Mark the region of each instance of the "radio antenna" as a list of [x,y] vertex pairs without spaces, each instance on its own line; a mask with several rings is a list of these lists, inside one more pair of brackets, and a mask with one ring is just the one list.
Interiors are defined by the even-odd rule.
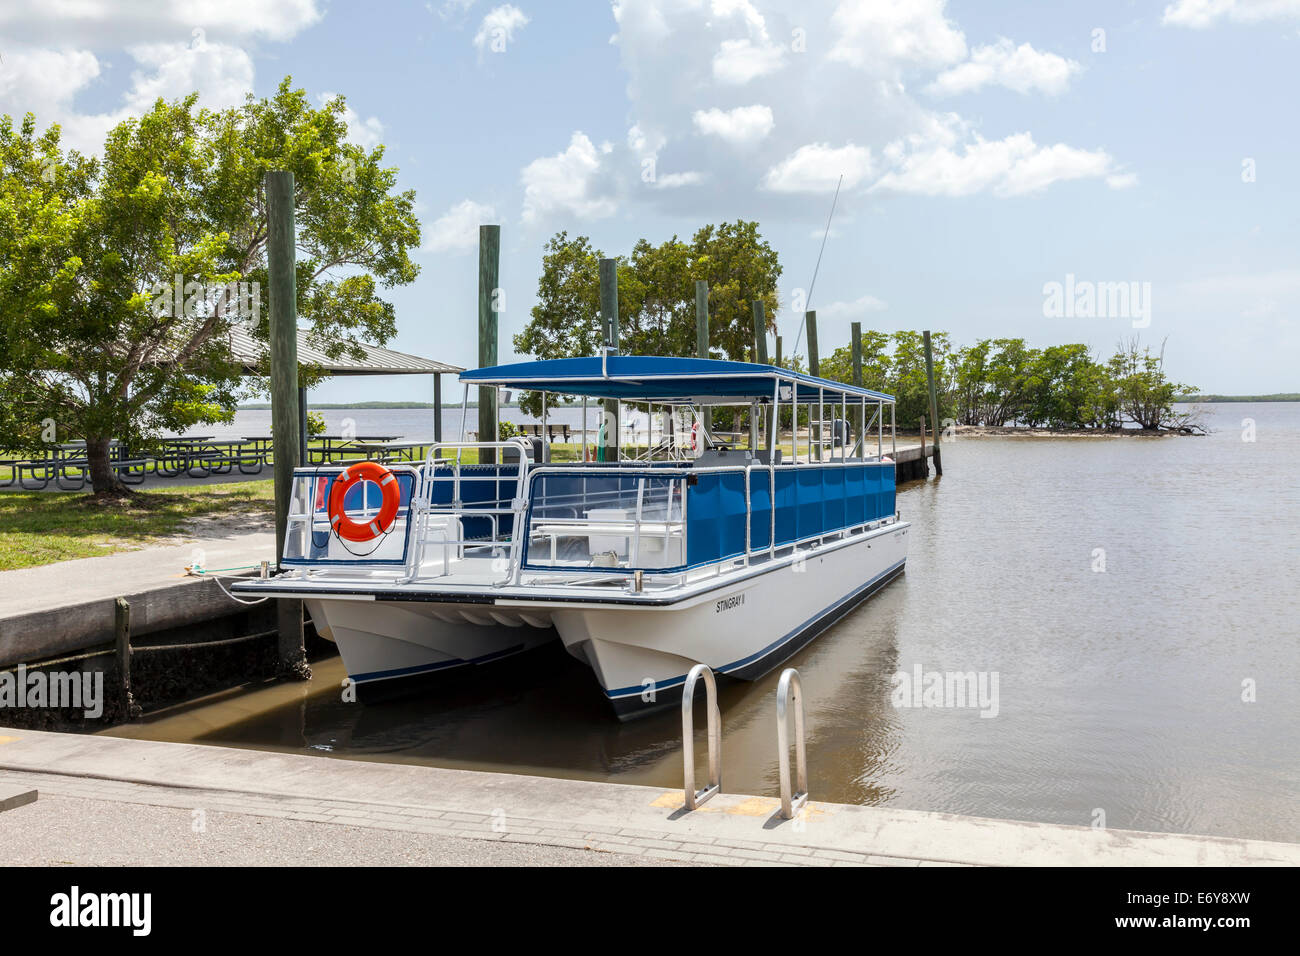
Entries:
[[811,304],[813,291],[829,232],[843,178],[841,173],[838,180],[819,253],[817,258],[813,275],[805,305],[805,314],[801,319],[799,330],[794,348],[790,355],[796,355],[806,323],[806,316],[807,306]]

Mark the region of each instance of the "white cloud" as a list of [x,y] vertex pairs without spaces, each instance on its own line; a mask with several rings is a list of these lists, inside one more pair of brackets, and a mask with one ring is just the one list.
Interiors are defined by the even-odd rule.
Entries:
[[844,62],[869,71],[891,71],[901,64],[938,68],[960,61],[967,54],[964,34],[945,14],[946,0],[916,0],[906,3],[877,0],[841,0],[832,15],[831,22],[836,41],[829,54],[830,59]]
[[1125,173],[1116,173],[1106,176],[1106,185],[1112,189],[1119,190],[1130,188],[1136,186],[1139,180],[1136,173],[1129,172]]
[[[348,139],[370,151],[382,142],[384,131],[381,121],[376,117],[363,118],[349,105],[344,103],[344,119],[347,125]],[[323,105],[334,99],[339,94],[328,92],[319,95],[318,99]]]
[[713,77],[723,83],[740,85],[779,69],[782,63],[783,49],[772,44],[756,43],[747,38],[723,41],[712,62]]
[[127,50],[141,68],[131,72],[131,82],[118,108],[99,113],[82,113],[75,108],[75,97],[90,87],[103,71],[99,59],[88,50],[7,50],[0,68],[0,111],[18,115],[31,110],[41,128],[57,122],[63,127],[64,145],[88,154],[100,152],[107,131],[128,117],[146,112],[159,97],[172,100],[201,90],[200,105],[217,109],[239,104],[253,87],[254,68],[250,56],[240,47],[209,41],[198,43],[156,43],[136,45]]
[[1028,42],[1016,47],[1011,40],[1000,38],[995,44],[973,48],[969,60],[939,75],[927,88],[927,92],[937,95],[951,95],[972,92],[991,84],[997,84],[1021,93],[1037,91],[1050,95],[1060,94],[1067,88],[1073,76],[1082,70],[1077,62],[1052,53],[1037,51]]
[[478,49],[480,54],[490,51],[495,52],[505,49],[506,45],[514,43],[516,33],[529,23],[530,19],[518,8],[511,4],[506,4],[492,9],[485,15],[473,40],[474,46]]
[[695,111],[692,117],[695,128],[701,133],[716,136],[734,145],[750,145],[766,137],[774,127],[773,113],[770,107],[763,105],[755,105],[724,111],[717,108]]
[[682,173],[672,173],[657,177],[654,183],[655,188],[664,189],[671,189],[700,184],[703,180],[703,175],[697,171],[689,171]]
[[583,132],[574,132],[567,148],[559,154],[534,160],[521,171],[521,181],[524,187],[523,222],[533,222],[549,214],[571,215],[583,219],[594,219],[610,216],[616,211],[617,203],[613,197],[600,194],[601,163],[605,148],[599,150]]
[[818,309],[819,314],[824,318],[835,319],[851,318],[871,312],[885,311],[888,307],[886,302],[872,295],[868,294],[851,301],[838,301]]
[[452,206],[428,227],[423,250],[430,252],[462,251],[474,248],[478,241],[478,226],[497,221],[495,208],[467,199]]
[[45,45],[55,36],[63,46],[85,45],[103,48],[127,46],[157,41],[172,42],[180,35],[198,42],[215,38],[261,37],[279,41],[287,40],[319,21],[323,14],[317,0],[169,0],[163,4],[146,0],[45,0],[39,3],[7,3],[0,7],[0,33],[10,39]]
[[978,138],[959,152],[945,147],[908,155],[897,169],[884,174],[871,189],[935,196],[964,196],[990,189],[998,196],[1016,196],[1038,192],[1059,181],[1107,176],[1113,174],[1113,159],[1102,150],[1089,151],[1058,144],[1048,147],[1037,146],[1029,133],[1018,133],[1000,140],[988,141]]
[[1300,0],[1177,0],[1165,7],[1162,22],[1166,24],[1201,29],[1207,28],[1221,19],[1239,23],[1254,23],[1271,20],[1300,19]]
[[824,143],[813,143],[801,147],[768,171],[764,180],[765,188],[777,192],[829,192],[834,190],[842,173],[844,187],[851,189],[871,173],[872,167],[870,149],[850,144],[836,148]]

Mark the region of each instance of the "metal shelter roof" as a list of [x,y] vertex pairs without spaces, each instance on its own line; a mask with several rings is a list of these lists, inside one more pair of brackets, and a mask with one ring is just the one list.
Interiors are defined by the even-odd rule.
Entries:
[[771,403],[776,382],[780,382],[780,401],[816,401],[821,392],[892,403],[894,397],[861,387],[820,378],[769,365],[695,358],[610,355],[525,362],[470,370],[459,373],[463,383],[667,404],[693,402],[707,404],[746,402]]
[[[307,331],[299,327],[297,331],[297,350],[299,363],[318,365],[334,376],[463,373],[461,367],[365,343],[355,343],[366,353],[360,361],[346,353],[338,358],[332,358],[319,348],[309,343]],[[267,346],[243,328],[235,327],[229,332],[232,357],[251,373],[259,364]]]

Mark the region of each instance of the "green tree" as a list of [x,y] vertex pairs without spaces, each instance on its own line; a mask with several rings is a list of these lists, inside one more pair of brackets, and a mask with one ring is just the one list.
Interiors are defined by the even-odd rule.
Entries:
[[[274,96],[220,112],[197,108],[197,94],[169,103],[161,99],[143,116],[126,120],[109,132],[100,160],[62,152],[57,125],[37,136],[35,116],[0,118],[0,359],[7,402],[22,412],[0,417],[0,444],[27,448],[43,437],[39,422],[55,421],[58,437],[85,437],[94,491],[123,491],[109,463],[109,443],[114,438],[137,444],[202,423],[230,420],[241,391],[240,369],[230,361],[229,332],[239,322],[265,343],[269,318],[259,291],[265,288],[267,223],[263,182],[267,170],[291,170],[296,180],[298,310],[312,342],[334,356],[359,351],[355,338],[385,342],[395,330],[394,311],[377,290],[414,281],[418,268],[407,255],[420,238],[412,191],[395,192],[397,170],[383,165],[384,148],[368,151],[349,142],[341,98],[315,109],[286,76]],[[311,382],[320,370],[304,368],[304,381]]]
[[1185,429],[1195,427],[1194,414],[1179,412],[1173,408],[1180,396],[1195,393],[1195,386],[1170,382],[1164,371],[1164,349],[1163,342],[1159,353],[1153,355],[1149,347],[1142,346],[1136,337],[1122,344],[1107,365],[1113,381],[1119,413],[1123,419],[1149,431],[1168,429]]

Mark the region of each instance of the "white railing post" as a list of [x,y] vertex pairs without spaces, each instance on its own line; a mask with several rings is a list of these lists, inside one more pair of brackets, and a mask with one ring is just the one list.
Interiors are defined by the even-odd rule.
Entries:
[[[781,791],[781,816],[785,819],[792,819],[797,811],[806,804],[808,797],[804,710],[801,683],[797,670],[788,667],[780,677],[777,692],[777,713],[780,787]],[[788,710],[792,696],[795,704],[796,791],[792,792],[789,761]]]
[[[711,669],[705,664],[696,664],[688,673],[683,689],[682,705],[685,807],[689,810],[693,810],[721,791],[721,755],[720,751],[721,719],[716,697],[716,683]],[[709,765],[709,784],[697,791],[695,787],[694,739],[694,692],[697,681],[702,676],[705,682]]]

